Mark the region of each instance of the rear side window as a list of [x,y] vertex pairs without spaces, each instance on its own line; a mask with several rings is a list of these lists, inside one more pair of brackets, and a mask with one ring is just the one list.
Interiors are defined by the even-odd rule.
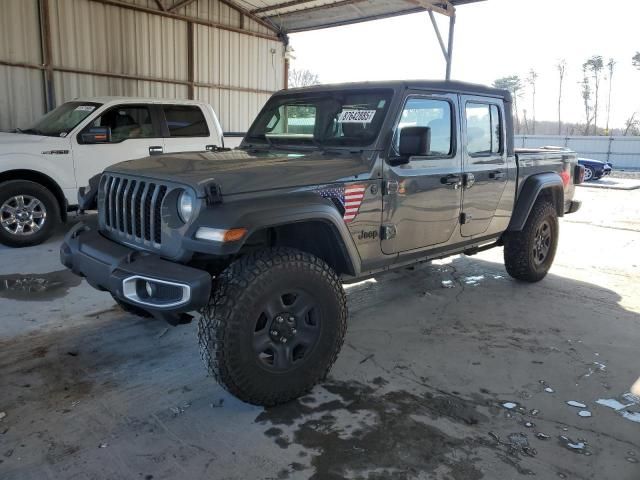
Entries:
[[209,131],[206,120],[202,111],[198,106],[167,106],[163,107],[166,120],[170,135],[170,137],[205,137],[209,136]]
[[467,151],[469,155],[483,155],[496,154],[501,152],[502,137],[502,132],[500,115],[498,107],[495,105],[476,103],[467,103],[465,108],[467,141]]

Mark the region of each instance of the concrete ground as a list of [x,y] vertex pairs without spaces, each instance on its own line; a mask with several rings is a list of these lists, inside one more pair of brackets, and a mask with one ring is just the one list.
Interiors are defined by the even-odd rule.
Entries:
[[301,400],[267,410],[240,403],[207,377],[198,355],[195,324],[176,328],[123,313],[106,294],[98,292],[64,271],[56,259],[60,236],[44,245],[22,250],[0,249],[0,479],[14,479],[347,479],[511,479],[533,474],[538,478],[638,480],[640,473],[640,404],[626,392],[640,375],[640,192],[579,188],[584,210],[562,220],[560,248],[550,275],[537,285],[519,283],[506,276],[498,249],[471,257],[458,257],[393,273],[348,288],[350,320],[345,346],[327,381]]

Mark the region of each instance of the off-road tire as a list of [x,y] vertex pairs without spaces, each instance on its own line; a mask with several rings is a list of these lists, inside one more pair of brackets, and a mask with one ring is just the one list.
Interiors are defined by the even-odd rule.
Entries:
[[52,192],[47,188],[35,182],[26,180],[10,180],[0,184],[0,207],[8,200],[13,197],[21,195],[25,195],[37,199],[44,207],[46,214],[46,218],[42,226],[39,231],[26,235],[13,234],[7,231],[4,227],[0,226],[0,243],[8,246],[17,248],[37,245],[48,239],[55,231],[61,220],[60,207],[58,201]]
[[[347,313],[346,297],[338,276],[324,261],[310,254],[290,248],[272,248],[251,253],[233,262],[214,282],[210,304],[202,310],[198,326],[198,333],[201,355],[210,374],[231,394],[248,403],[265,406],[271,406],[287,402],[308,392],[312,387],[325,378],[336,359],[343,343],[347,325]],[[253,345],[257,319],[269,299],[276,298],[287,288],[301,288],[316,301],[320,312],[319,332],[314,347],[287,372],[274,372],[265,367],[255,353]]]
[[[504,260],[506,269],[510,276],[519,280],[530,282],[536,282],[541,280],[545,277],[553,262],[557,247],[559,235],[559,227],[556,209],[549,201],[539,200],[534,204],[524,227],[521,231],[507,232],[504,237]],[[551,228],[550,246],[544,261],[538,264],[534,261],[534,247],[536,239],[536,231],[545,221]]]
[[153,316],[147,311],[137,306],[128,303],[121,300],[112,294],[114,300],[121,309],[127,313],[138,316],[144,318],[149,318]]

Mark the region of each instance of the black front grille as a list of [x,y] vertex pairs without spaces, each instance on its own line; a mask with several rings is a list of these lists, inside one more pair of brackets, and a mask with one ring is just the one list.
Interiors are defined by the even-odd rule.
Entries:
[[161,224],[162,220],[161,213],[162,202],[167,192],[168,186],[159,183],[127,178],[109,174],[103,174],[100,185],[102,201],[100,205],[104,226],[108,231],[121,235],[134,242],[151,243],[157,247],[161,245]]

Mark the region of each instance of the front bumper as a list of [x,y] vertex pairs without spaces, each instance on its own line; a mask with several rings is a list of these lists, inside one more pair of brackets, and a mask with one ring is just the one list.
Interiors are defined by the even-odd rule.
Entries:
[[163,259],[156,255],[130,248],[103,237],[98,231],[81,222],[68,232],[60,249],[61,263],[76,274],[85,278],[90,285],[97,289],[111,292],[116,298],[147,311],[156,317],[164,319],[173,324],[182,323],[190,318],[187,312],[198,310],[208,303],[211,290],[211,276],[208,272]]

